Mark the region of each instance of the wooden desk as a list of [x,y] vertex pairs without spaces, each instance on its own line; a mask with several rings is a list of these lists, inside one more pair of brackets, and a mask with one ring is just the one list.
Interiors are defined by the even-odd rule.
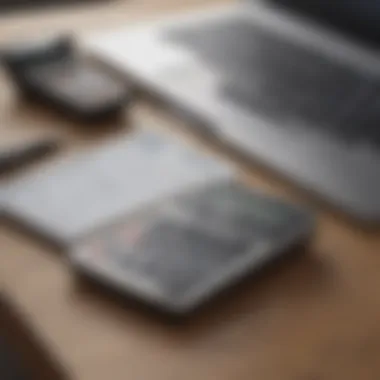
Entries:
[[[245,285],[188,322],[178,325],[170,325],[127,304],[123,305],[91,288],[77,288],[61,256],[42,244],[5,226],[0,227],[0,268],[1,292],[18,312],[12,330],[22,322],[35,339],[27,341],[37,350],[37,345],[47,348],[55,366],[68,378],[86,380],[120,379],[147,380],[241,379],[280,380],[378,380],[380,376],[380,234],[364,230],[319,206],[319,225],[312,247],[304,256],[274,269]],[[129,2],[120,1],[105,6],[21,16],[0,20],[0,39],[19,37],[32,29],[36,32],[67,29],[79,32],[123,23],[127,20],[200,4],[201,0],[141,0]],[[69,151],[80,148],[89,137],[77,132],[77,128],[40,109],[21,104],[1,78],[0,123],[3,136],[10,138],[55,130],[71,143]],[[253,185],[292,199],[306,200],[299,193],[267,173],[242,164],[245,175]],[[163,122],[165,117],[142,107],[137,116],[142,122],[146,116]],[[50,370],[42,378],[55,378]],[[40,365],[47,365],[45,361],[39,360]]]

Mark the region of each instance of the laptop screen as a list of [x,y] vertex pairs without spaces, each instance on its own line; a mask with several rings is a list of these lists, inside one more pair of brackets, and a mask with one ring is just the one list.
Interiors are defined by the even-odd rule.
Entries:
[[373,41],[380,45],[380,0],[267,0],[279,4],[292,8],[333,27],[339,29],[344,32],[366,40]]

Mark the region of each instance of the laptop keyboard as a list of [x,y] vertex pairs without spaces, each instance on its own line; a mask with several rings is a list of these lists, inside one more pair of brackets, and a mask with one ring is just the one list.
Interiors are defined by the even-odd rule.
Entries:
[[346,141],[366,140],[380,147],[380,103],[375,97],[380,93],[374,81],[380,83],[379,79],[314,50],[284,38],[247,21],[231,20],[197,25],[194,29],[186,28],[171,29],[166,36],[176,43],[189,47],[205,64],[218,70],[224,74],[225,80],[222,92],[229,100],[256,113],[282,127],[299,125],[320,130]]

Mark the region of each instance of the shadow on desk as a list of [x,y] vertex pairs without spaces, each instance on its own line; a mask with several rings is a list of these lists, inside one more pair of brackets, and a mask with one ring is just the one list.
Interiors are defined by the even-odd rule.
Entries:
[[[30,373],[30,371],[26,368],[22,359],[19,355],[15,350],[12,344],[3,336],[3,332],[1,330],[0,338],[0,372],[2,380],[30,380],[33,378]],[[2,330],[3,326],[0,326]]]
[[47,349],[43,348],[41,344],[31,330],[26,327],[26,322],[23,315],[15,309],[14,305],[11,304],[1,289],[0,296],[0,376],[1,380],[64,380],[70,378],[58,364],[50,356]]

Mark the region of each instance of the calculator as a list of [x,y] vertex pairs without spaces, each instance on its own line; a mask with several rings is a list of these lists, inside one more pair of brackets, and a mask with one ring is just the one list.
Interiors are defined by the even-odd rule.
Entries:
[[13,81],[21,92],[29,98],[36,100],[67,116],[82,122],[95,123],[113,119],[119,116],[129,104],[131,99],[131,92],[130,87],[90,59],[81,54],[70,36],[58,36],[54,38],[48,38],[21,43],[6,47],[0,50],[0,61]]
[[103,284],[167,312],[178,315],[184,315],[194,310],[226,288],[282,257],[292,252],[292,247],[306,242],[311,235],[314,223],[311,213],[299,207],[253,191],[244,185],[232,180],[225,180],[191,189],[150,204],[107,226],[99,229],[79,242],[70,254],[70,261],[79,274],[89,276]]

